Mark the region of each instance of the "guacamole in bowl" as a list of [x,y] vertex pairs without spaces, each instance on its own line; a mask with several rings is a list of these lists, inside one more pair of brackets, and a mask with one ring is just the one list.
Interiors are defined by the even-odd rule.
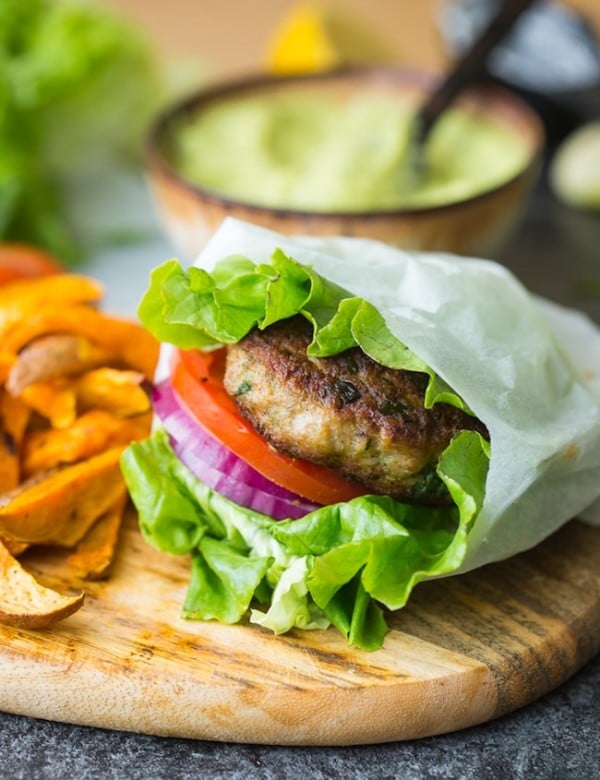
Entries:
[[226,216],[232,216],[288,234],[349,235],[375,239],[406,248],[486,255],[503,240],[514,223],[536,177],[543,144],[543,129],[534,112],[512,94],[500,89],[475,89],[461,97],[438,123],[427,141],[423,173],[416,176],[411,141],[414,117],[431,84],[431,78],[408,70],[362,68],[299,76],[275,77],[262,75],[211,86],[169,109],[150,130],[147,148],[148,179],[167,233],[185,258],[193,259]]
[[524,167],[528,159],[527,143],[494,117],[452,107],[437,124],[426,146],[423,173],[417,176],[413,168],[412,126],[415,114],[414,101],[393,99],[382,93],[361,93],[341,99],[336,96],[299,91],[241,96],[215,102],[181,125],[174,149],[174,164],[185,178],[204,189],[231,198],[268,207],[328,212],[385,210],[439,206],[468,198],[506,182]]

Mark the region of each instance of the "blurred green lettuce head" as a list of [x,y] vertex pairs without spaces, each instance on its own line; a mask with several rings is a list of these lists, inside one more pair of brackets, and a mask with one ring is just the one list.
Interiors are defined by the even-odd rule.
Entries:
[[0,9],[0,238],[27,241],[41,245],[63,257],[73,255],[73,240],[69,232],[66,207],[61,196],[62,186],[75,172],[94,171],[107,162],[123,156],[130,157],[138,153],[144,129],[160,101],[162,92],[159,68],[150,45],[133,25],[105,7],[83,0],[2,0]]

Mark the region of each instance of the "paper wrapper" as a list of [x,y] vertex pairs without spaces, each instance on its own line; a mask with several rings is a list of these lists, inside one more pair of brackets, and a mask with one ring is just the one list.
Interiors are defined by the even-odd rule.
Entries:
[[483,508],[470,533],[466,558],[459,572],[506,558],[533,546],[575,516],[600,526],[600,331],[586,316],[532,296],[505,268],[493,262],[438,253],[410,253],[373,241],[350,238],[287,237],[232,219],[226,220],[194,263],[208,271],[223,257],[239,253],[258,263],[267,263],[275,247],[280,247],[298,262],[312,266],[318,273],[376,306],[392,332],[441,376],[458,393],[489,429],[492,451]]

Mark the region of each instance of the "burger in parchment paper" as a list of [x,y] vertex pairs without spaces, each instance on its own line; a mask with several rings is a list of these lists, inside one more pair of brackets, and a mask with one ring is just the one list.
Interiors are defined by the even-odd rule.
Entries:
[[173,555],[191,553],[191,581],[183,609],[184,617],[233,623],[247,618],[280,634],[294,627],[308,629],[335,625],[351,644],[371,650],[380,646],[387,630],[384,611],[402,608],[418,581],[463,572],[532,547],[574,516],[600,523],[600,331],[582,315],[534,297],[503,267],[488,261],[431,253],[409,253],[377,242],[348,238],[288,238],[229,218],[189,270],[173,259],[156,269],[138,311],[143,323],[163,344],[154,395],[155,424],[152,437],[127,449],[121,464],[147,541]]

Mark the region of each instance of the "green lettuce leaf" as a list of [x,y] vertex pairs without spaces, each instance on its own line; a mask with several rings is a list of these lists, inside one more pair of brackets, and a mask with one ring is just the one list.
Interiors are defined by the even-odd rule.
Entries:
[[170,260],[153,271],[149,287],[138,308],[138,315],[143,324],[157,339],[184,349],[208,349],[237,342],[255,327],[263,329],[276,322],[300,314],[313,325],[313,337],[307,352],[312,357],[327,357],[357,346],[377,362],[391,368],[422,372],[430,376],[424,402],[427,407],[442,401],[469,411],[461,398],[423,361],[392,334],[379,312],[363,298],[351,295],[338,285],[328,281],[308,267],[297,262],[280,249],[274,249],[270,264],[258,264],[238,255],[226,258],[219,262],[212,273],[195,267],[184,270],[177,260]]
[[250,620],[280,634],[294,628],[313,629],[333,624],[353,645],[370,650],[380,647],[387,630],[383,608],[396,610],[405,604],[414,586],[422,580],[455,571],[464,559],[467,535],[482,505],[489,455],[487,444],[477,433],[466,431],[455,437],[441,458],[436,470],[453,497],[456,507],[433,509],[404,504],[383,496],[362,496],[346,503],[322,507],[300,519],[277,521],[229,501],[193,476],[172,452],[166,432],[159,428],[147,441],[131,444],[122,457],[122,470],[132,498],[138,510],[141,530],[148,543],[171,554],[192,553],[191,581],[183,609],[184,617],[233,623],[249,614]]

